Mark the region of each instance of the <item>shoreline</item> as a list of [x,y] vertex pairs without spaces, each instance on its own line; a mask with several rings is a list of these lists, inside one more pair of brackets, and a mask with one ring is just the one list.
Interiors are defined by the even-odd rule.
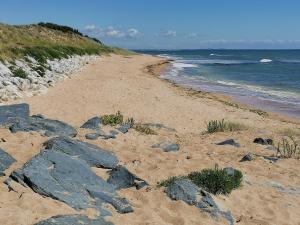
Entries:
[[206,98],[214,100],[233,107],[250,111],[256,113],[261,116],[279,120],[283,122],[289,122],[297,124],[300,124],[300,119],[287,115],[262,109],[250,105],[234,99],[232,96],[224,94],[211,92],[207,91],[197,90],[186,86],[182,84],[177,83],[170,80],[166,79],[160,77],[163,72],[167,69],[174,60],[166,59],[162,57],[157,57],[162,59],[162,61],[152,65],[145,66],[145,71],[154,76],[166,82],[171,84],[174,88],[178,88],[180,90],[184,91],[187,95],[202,98]]
[[[273,158],[277,151],[268,149],[269,146],[252,143],[255,138],[271,138],[276,145],[290,131],[300,140],[300,125],[296,123],[284,122],[268,116],[263,116],[245,109],[237,108],[216,99],[209,93],[197,92],[174,85],[166,80],[158,79],[158,74],[168,64],[157,57],[146,55],[134,55],[130,56],[112,55],[102,57],[88,64],[80,71],[72,74],[72,78],[49,88],[47,94],[10,101],[6,104],[27,103],[30,107],[30,115],[42,114],[47,118],[61,121],[73,127],[79,133],[73,139],[89,143],[110,151],[118,158],[120,165],[147,182],[150,186],[137,190],[133,187],[118,190],[119,196],[128,200],[134,209],[132,213],[120,214],[111,206],[106,207],[113,214],[104,218],[116,225],[143,225],[152,224],[171,225],[193,224],[220,225],[226,223],[214,219],[208,214],[184,202],[171,200],[166,194],[164,187],[158,187],[157,183],[174,176],[186,175],[192,172],[215,167],[216,163],[220,168],[231,167],[240,170],[244,176],[241,187],[235,190],[229,195],[211,195],[221,210],[231,212],[235,221],[242,225],[297,224],[300,218],[299,209],[300,200],[299,189],[300,174],[294,172],[299,170],[299,158],[281,159],[275,162],[265,157]],[[43,197],[29,188],[13,182],[14,191],[9,191],[8,187],[3,183],[13,171],[19,168],[43,150],[43,144],[50,138],[35,131],[11,133],[9,129],[2,127],[0,133],[0,148],[17,160],[5,172],[6,176],[0,177],[0,224],[11,225],[32,225],[56,215],[82,214],[92,217],[97,216],[99,212],[93,208],[77,211],[63,202],[47,197]],[[136,123],[149,124],[160,124],[155,129],[156,134],[144,134],[132,128],[126,134],[120,133],[114,138],[89,140],[85,136],[95,131],[82,128],[82,124],[93,117],[116,113],[119,110],[127,118],[133,118]],[[207,134],[207,124],[210,120],[223,120],[243,125],[245,129]],[[180,150],[173,152],[167,152],[151,147],[163,142],[176,143]],[[93,167],[92,172],[106,181],[108,176],[107,169]],[[231,139],[238,143],[240,147],[216,144]],[[246,162],[239,162],[247,154],[252,154],[253,160]],[[117,127],[103,126],[103,132],[109,132]]]

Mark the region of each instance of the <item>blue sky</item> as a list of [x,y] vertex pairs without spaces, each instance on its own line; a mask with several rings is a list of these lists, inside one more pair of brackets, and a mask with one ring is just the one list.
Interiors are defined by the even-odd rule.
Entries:
[[162,49],[195,48],[300,48],[300,31],[299,27],[300,19],[300,0],[154,0],[148,1],[142,0],[15,0],[1,1],[0,14],[0,22],[12,24],[21,24],[36,23],[41,21],[52,22],[72,26],[92,36],[97,37],[107,44],[134,49],[141,48]]

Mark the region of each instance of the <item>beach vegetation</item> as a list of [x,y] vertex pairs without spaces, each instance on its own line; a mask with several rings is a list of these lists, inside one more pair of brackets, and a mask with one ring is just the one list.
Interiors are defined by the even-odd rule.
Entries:
[[223,132],[230,131],[238,131],[243,130],[247,128],[244,124],[233,122],[228,122],[223,119],[221,120],[212,120],[207,123],[207,133]]
[[21,68],[16,68],[13,66],[11,67],[10,68],[11,72],[12,72],[14,77],[18,77],[24,79],[28,78],[27,77],[27,73]]
[[106,115],[101,116],[101,120],[103,124],[103,125],[107,125],[114,126],[119,125],[123,123],[123,116],[119,110],[116,114],[112,114]]
[[289,137],[283,137],[281,141],[278,143],[277,147],[277,151],[276,156],[282,158],[286,158],[299,157],[300,155],[300,147],[295,139],[291,136]]
[[133,128],[138,132],[143,134],[150,135],[157,135],[157,132],[152,129],[149,125],[145,124],[138,123],[136,124],[135,124]]
[[212,169],[205,169],[198,171],[192,172],[186,176],[173,176],[165,180],[160,181],[157,185],[159,187],[167,187],[177,180],[186,178],[191,180],[194,184],[208,192],[216,195],[221,194],[227,195],[231,193],[235,189],[240,188],[243,177],[242,172],[238,170],[234,170],[233,174],[227,172],[226,169],[219,169],[217,165]]

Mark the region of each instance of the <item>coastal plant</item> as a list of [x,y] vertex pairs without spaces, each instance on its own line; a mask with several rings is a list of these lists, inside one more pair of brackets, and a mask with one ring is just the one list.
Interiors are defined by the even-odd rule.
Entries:
[[103,115],[101,118],[101,120],[103,124],[103,125],[107,125],[114,126],[119,125],[123,123],[123,116],[119,110],[116,114]]
[[210,193],[215,194],[222,194],[227,195],[231,193],[235,189],[240,188],[243,176],[241,171],[237,170],[234,170],[233,174],[227,172],[226,169],[219,169],[217,164],[214,169],[204,169],[200,171],[192,172],[186,176],[173,176],[165,180],[158,182],[157,187],[167,187],[177,180],[185,178],[190,180],[199,187]]
[[128,118],[125,122],[126,125],[130,128],[134,127],[135,122],[133,118],[131,117],[132,118]]
[[281,142],[278,143],[277,147],[277,151],[276,156],[282,158],[286,158],[299,157],[300,155],[300,147],[293,137],[291,135],[290,137],[286,137],[282,138]]
[[242,124],[234,122],[228,122],[223,119],[221,120],[212,120],[207,123],[207,131],[205,132],[210,133],[220,132],[231,131],[238,131],[246,129],[246,126]]
[[226,195],[231,193],[231,191],[237,188],[241,185],[243,175],[240,171],[236,170],[233,174],[229,174],[225,169],[220,169],[216,165],[214,169],[204,169],[198,172],[193,172],[188,175],[188,178],[193,181],[196,185],[213,194],[224,194]]
[[21,68],[16,68],[13,66],[12,66],[9,68],[13,74],[14,77],[18,77],[24,79],[28,78],[27,77],[27,75],[25,71]]
[[157,132],[152,129],[149,125],[145,124],[144,124],[139,123],[135,124],[133,128],[138,132],[143,133],[141,134],[152,135],[157,135]]

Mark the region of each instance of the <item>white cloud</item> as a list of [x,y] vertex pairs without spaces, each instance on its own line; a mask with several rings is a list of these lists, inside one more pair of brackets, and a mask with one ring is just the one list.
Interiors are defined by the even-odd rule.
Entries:
[[105,36],[115,38],[121,38],[126,36],[126,34],[122,31],[119,29],[115,28],[111,26],[109,26],[105,32]]
[[127,33],[128,37],[135,38],[141,37],[143,34],[138,30],[134,28],[129,28],[131,29],[128,29]]
[[165,37],[176,37],[177,36],[177,32],[173,30],[164,30],[163,32],[162,30],[162,35]]

